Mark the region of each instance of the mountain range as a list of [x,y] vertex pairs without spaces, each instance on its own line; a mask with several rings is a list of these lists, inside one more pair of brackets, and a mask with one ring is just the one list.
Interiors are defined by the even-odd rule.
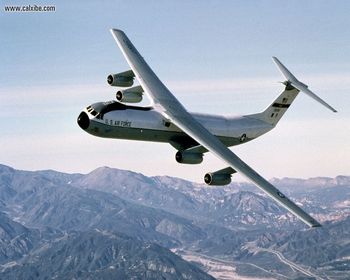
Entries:
[[0,164],[0,279],[111,279],[207,279],[235,279],[239,277],[252,277],[276,279],[328,278],[347,279],[350,268],[350,177],[298,179],[287,178],[270,180],[324,225],[319,229],[310,229],[248,183],[235,183],[222,187],[211,187],[171,177],[148,177],[134,172],[103,167],[97,169],[88,174],[68,174],[50,170],[42,171],[22,171]]

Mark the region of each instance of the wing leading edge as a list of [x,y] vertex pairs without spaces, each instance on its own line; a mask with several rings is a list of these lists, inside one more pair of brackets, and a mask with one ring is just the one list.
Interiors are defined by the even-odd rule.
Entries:
[[127,61],[140,83],[145,92],[151,99],[154,103],[154,107],[160,111],[163,115],[171,120],[178,127],[204,147],[216,155],[237,171],[242,174],[258,186],[262,190],[276,201],[311,227],[317,227],[321,226],[317,221],[299,207],[265,179],[256,172],[223,144],[218,138],[213,135],[204,127],[198,122],[194,118],[171,93],[155,74],[142,57],[122,30],[112,29],[111,32]]

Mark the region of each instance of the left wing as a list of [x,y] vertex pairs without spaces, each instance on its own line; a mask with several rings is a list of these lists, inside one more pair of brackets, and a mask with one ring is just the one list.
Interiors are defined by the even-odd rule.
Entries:
[[276,188],[256,172],[223,144],[217,137],[213,135],[204,127],[198,122],[194,118],[182,105],[159,79],[145,61],[122,30],[112,29],[111,32],[127,61],[140,83],[145,92],[153,102],[153,106],[162,113],[165,117],[169,119],[178,127],[208,150],[215,154],[224,161],[231,167],[242,174],[257,185],[261,189],[276,201],[311,227],[317,227],[321,226],[318,222],[289,199]]

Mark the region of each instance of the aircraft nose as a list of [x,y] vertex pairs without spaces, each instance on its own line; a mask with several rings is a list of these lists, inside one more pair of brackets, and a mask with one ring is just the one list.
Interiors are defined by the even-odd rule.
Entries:
[[89,117],[88,116],[85,112],[81,112],[78,117],[77,122],[80,127],[85,130],[89,127],[90,121]]

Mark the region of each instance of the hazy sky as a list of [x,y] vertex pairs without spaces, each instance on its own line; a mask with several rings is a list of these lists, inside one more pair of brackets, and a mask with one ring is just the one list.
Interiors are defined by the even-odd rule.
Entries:
[[[88,172],[102,165],[131,170],[149,175],[169,175],[201,182],[204,174],[227,166],[208,153],[202,165],[180,165],[174,160],[175,150],[168,144],[150,143],[96,138],[82,131],[75,122],[82,109],[93,102],[113,99],[116,89],[106,83],[107,74],[129,70],[128,66],[109,31],[113,27],[123,29],[153,69],[189,111],[223,114],[243,114],[261,111],[283,90],[282,77],[272,62],[271,56],[277,56],[302,81],[340,112],[335,114],[301,94],[279,124],[272,132],[245,145],[231,149],[265,177],[302,177],[350,175],[350,30],[350,1],[246,1],[127,1],[26,1],[1,1],[0,32],[0,93],[1,163],[20,169],[53,169],[66,172]],[[56,5],[56,11],[44,13],[10,13],[3,10],[9,4],[24,5]]]

